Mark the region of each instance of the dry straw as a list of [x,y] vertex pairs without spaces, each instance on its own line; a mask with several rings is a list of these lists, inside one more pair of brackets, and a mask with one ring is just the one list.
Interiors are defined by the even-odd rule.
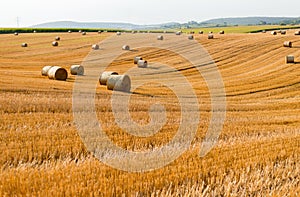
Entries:
[[41,72],[42,76],[48,76],[48,71],[54,66],[46,66],[44,67],[43,67]]
[[108,90],[121,91],[126,92],[130,92],[131,86],[131,81],[129,76],[127,75],[112,75],[108,78],[107,83],[107,88]]
[[26,43],[22,43],[21,46],[24,47],[28,47],[28,44]]
[[72,65],[70,69],[71,74],[74,75],[84,75],[84,67],[80,65]]
[[148,66],[148,62],[144,60],[139,60],[137,63],[138,67],[141,68],[147,68]]
[[67,70],[58,66],[54,66],[50,68],[48,72],[48,77],[49,79],[60,80],[65,81],[67,79],[68,75],[67,71],[65,71]]
[[99,80],[100,85],[107,85],[107,81],[110,76],[113,75],[118,75],[118,73],[117,72],[107,71],[105,72],[104,72],[100,75]]

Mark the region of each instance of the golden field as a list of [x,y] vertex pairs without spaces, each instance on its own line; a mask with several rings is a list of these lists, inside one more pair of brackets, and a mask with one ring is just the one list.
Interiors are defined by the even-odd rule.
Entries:
[[[121,73],[132,66],[132,56],[141,55],[151,62],[160,61],[182,70],[183,74],[189,79],[197,95],[201,112],[201,119],[196,136],[189,150],[169,165],[161,169],[144,173],[130,173],[117,170],[103,164],[87,151],[79,136],[73,120],[72,105],[72,94],[75,77],[70,75],[67,81],[53,81],[41,76],[42,67],[48,65],[57,65],[69,69],[71,65],[80,64],[91,50],[91,45],[110,37],[110,33],[97,34],[89,32],[86,36],[76,33],[47,33],[11,35],[0,35],[0,144],[2,155],[0,159],[0,196],[219,196],[300,196],[300,63],[285,64],[285,56],[291,54],[295,55],[296,61],[300,62],[300,38],[293,35],[294,31],[288,31],[287,35],[253,34],[241,34],[215,35],[216,39],[208,40],[206,35],[195,35],[195,39],[208,51],[216,63],[224,81],[227,101],[227,114],[223,130],[216,147],[204,158],[199,158],[199,150],[210,120],[211,110],[208,88],[204,80],[191,69],[183,70],[190,66],[188,62],[172,52],[153,48],[143,48],[136,51],[125,53],[109,66]],[[158,101],[165,105],[168,121],[160,132],[149,138],[141,138],[130,136],[115,124],[110,104],[111,92],[98,85],[95,99],[98,118],[111,140],[124,149],[138,151],[162,146],[172,139],[180,124],[180,109],[176,95],[166,87],[150,84],[139,88],[133,96],[130,108],[132,118],[141,124],[149,123],[148,111],[150,104]],[[51,43],[58,34],[61,38],[58,47],[52,47]],[[293,41],[293,48],[283,48],[283,41]],[[20,48],[23,42],[28,42],[29,48]],[[137,104],[134,99],[145,101]]]

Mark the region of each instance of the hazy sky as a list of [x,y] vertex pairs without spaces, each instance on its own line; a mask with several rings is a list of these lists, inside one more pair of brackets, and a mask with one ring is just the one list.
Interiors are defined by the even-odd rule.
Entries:
[[199,22],[208,19],[223,17],[250,16],[300,16],[300,0],[223,0],[205,1],[201,0],[111,0],[29,0],[3,0],[0,4],[0,27],[17,27],[17,16],[19,20],[20,27],[24,27],[45,22],[68,20],[82,22],[128,22],[138,24],[151,24],[169,22],[186,22],[194,20]]

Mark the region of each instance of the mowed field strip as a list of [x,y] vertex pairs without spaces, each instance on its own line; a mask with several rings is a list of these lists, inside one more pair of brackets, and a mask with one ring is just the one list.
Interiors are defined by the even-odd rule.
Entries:
[[[188,79],[198,97],[201,120],[196,135],[189,150],[169,165],[161,169],[145,173],[130,173],[117,170],[103,164],[92,156],[86,149],[79,136],[73,120],[72,107],[72,92],[76,76],[69,75],[68,81],[55,81],[41,75],[41,69],[47,65],[56,65],[68,69],[75,64],[81,64],[90,52],[92,44],[99,43],[114,34],[106,33],[87,33],[86,37],[78,33],[43,33],[11,35],[13,34],[0,35],[0,149],[2,153],[0,159],[0,195],[43,195],[90,196],[151,195],[157,196],[222,194],[226,195],[262,195],[271,193],[278,196],[299,194],[300,182],[300,62],[300,37],[294,36],[294,30],[289,30],[286,35],[254,34],[216,34],[214,39],[208,40],[206,35],[194,35],[195,39],[207,50],[218,67],[225,85],[227,104],[227,117],[217,146],[204,158],[199,158],[199,151],[211,118],[211,103],[209,91],[205,81],[187,60],[170,51],[149,47],[141,47],[132,51],[125,52],[111,63],[107,69],[122,73],[135,66],[132,59],[136,56],[141,56],[156,68],[154,75],[175,81],[171,73],[159,74],[161,65],[169,65],[176,69]],[[131,136],[120,128],[114,121],[111,105],[112,92],[98,84],[95,99],[96,112],[103,128],[113,142],[126,150],[143,151],[160,147],[168,143],[175,136],[180,124],[180,105],[176,95],[167,86],[149,82],[135,90],[128,106],[133,120],[141,124],[147,124],[150,120],[148,112],[150,105],[159,102],[165,106],[167,122],[157,134],[148,138]],[[285,57],[290,54],[296,57],[296,64],[286,64]],[[51,44],[56,36],[60,36],[59,46],[54,48]],[[283,41],[293,41],[293,48],[283,48]],[[27,48],[20,47],[23,42],[29,43]],[[138,75],[131,79],[146,80]],[[209,65],[201,69],[207,68],[209,73]]]

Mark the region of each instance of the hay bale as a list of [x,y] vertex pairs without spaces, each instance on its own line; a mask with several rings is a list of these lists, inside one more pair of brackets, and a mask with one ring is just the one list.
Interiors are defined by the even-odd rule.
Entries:
[[190,34],[195,34],[195,32],[193,31],[191,31]]
[[72,33],[71,29],[70,31],[69,29],[68,33]]
[[112,75],[108,78],[107,83],[107,88],[108,90],[121,91],[126,92],[130,92],[131,86],[131,81],[129,76],[127,75]]
[[130,33],[134,34],[137,32],[133,31]]
[[118,73],[116,72],[115,72],[108,71],[104,72],[100,75],[99,80],[100,85],[107,85],[107,81],[110,76],[114,75],[118,75]]
[[80,33],[82,33],[82,30],[77,31]]
[[272,31],[271,34],[272,35],[277,35],[277,32],[276,31]]
[[165,38],[161,35],[157,37],[157,40],[163,40]]
[[300,31],[297,31],[293,34],[296,35],[300,35]]
[[281,30],[280,33],[282,35],[286,35],[286,31],[285,30]]
[[181,31],[177,31],[176,34],[177,35],[181,35]]
[[289,55],[287,56],[286,57],[286,63],[290,64],[288,63],[294,63],[294,56],[293,55]]
[[214,35],[212,34],[208,34],[208,39],[213,39],[214,37]]
[[14,35],[17,36],[18,36],[18,32],[15,32]]
[[82,32],[83,37],[85,34],[86,36],[86,32]]
[[43,67],[41,72],[42,76],[48,76],[48,71],[54,66],[46,66],[44,67]]
[[120,36],[121,34],[121,32],[117,32],[116,35]]
[[222,30],[218,33],[221,34],[225,34],[225,31]]
[[100,48],[98,44],[94,44],[93,46],[92,44],[92,49],[95,50],[99,50]]
[[189,35],[188,38],[189,40],[193,40],[194,38],[194,36],[193,35]]
[[55,39],[56,41],[60,41],[61,38],[58,36],[56,36]]
[[209,34],[213,34],[213,31],[209,31]]
[[168,32],[166,30],[162,32],[165,34]]
[[205,33],[202,31],[197,32],[200,34],[201,34]]
[[290,47],[291,49],[292,45],[292,42],[290,41],[285,41],[283,45],[285,47]]
[[26,43],[22,43],[21,46],[24,47],[28,47],[28,44]]
[[147,68],[148,66],[148,62],[144,60],[138,60],[137,64],[139,68]]
[[99,34],[101,34],[103,32],[99,30],[98,33]]
[[130,46],[128,45],[124,45],[122,48],[122,50],[130,50]]
[[56,80],[60,80],[65,81],[67,79],[68,75],[67,71],[65,71],[67,70],[58,66],[54,66],[52,67],[48,70],[48,78],[51,79]]
[[58,47],[58,42],[57,41],[53,41],[52,44],[52,46],[56,47],[57,45]]
[[262,33],[266,33],[266,30],[262,30]]
[[34,29],[33,33],[37,33],[36,29],[35,31]]
[[74,75],[84,75],[84,67],[80,65],[72,65],[70,69],[71,74]]
[[135,57],[134,60],[134,64],[137,64],[139,60],[143,60],[143,58],[141,57]]

